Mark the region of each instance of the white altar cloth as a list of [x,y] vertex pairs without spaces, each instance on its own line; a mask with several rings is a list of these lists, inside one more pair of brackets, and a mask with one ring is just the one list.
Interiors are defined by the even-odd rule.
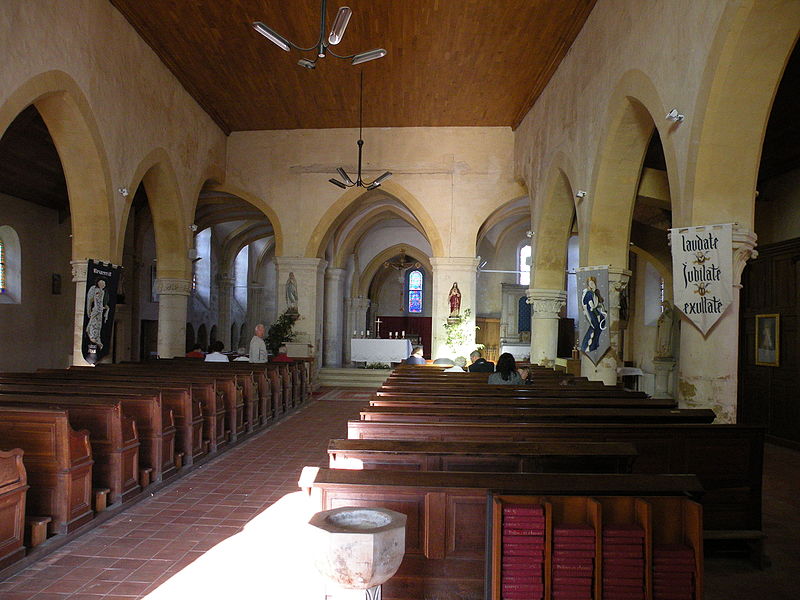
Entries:
[[400,362],[408,357],[413,349],[410,341],[406,339],[351,339],[351,361],[372,363],[370,362],[396,363]]

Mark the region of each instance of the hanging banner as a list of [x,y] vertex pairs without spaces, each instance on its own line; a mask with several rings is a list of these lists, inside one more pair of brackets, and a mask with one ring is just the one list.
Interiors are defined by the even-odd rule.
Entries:
[[582,267],[577,269],[576,274],[577,278],[578,300],[581,315],[579,319],[579,349],[587,355],[596,366],[610,346],[608,310],[609,286],[608,267]]
[[85,360],[91,364],[96,364],[110,351],[112,338],[117,291],[121,271],[121,267],[108,263],[90,260],[88,262],[87,273],[85,307],[83,326],[82,353]]
[[670,239],[673,262],[673,280],[674,304],[705,336],[725,311],[732,301],[732,224],[727,224],[670,229]]

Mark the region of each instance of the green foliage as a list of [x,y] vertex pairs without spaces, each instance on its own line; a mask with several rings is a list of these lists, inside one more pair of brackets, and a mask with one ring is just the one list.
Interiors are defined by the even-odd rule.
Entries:
[[384,363],[378,362],[375,362],[371,363],[367,363],[364,368],[367,369],[390,369],[390,365]]
[[445,344],[452,350],[454,354],[458,354],[468,343],[468,321],[471,314],[471,310],[467,309],[458,317],[451,317],[444,323],[445,335]]
[[272,354],[277,354],[279,348],[282,344],[294,340],[293,326],[299,315],[295,312],[290,312],[288,308],[270,327],[265,337],[265,343]]

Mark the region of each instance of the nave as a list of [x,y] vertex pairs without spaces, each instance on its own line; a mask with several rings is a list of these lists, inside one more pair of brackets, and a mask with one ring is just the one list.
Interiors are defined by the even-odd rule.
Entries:
[[[321,600],[324,593],[303,546],[303,525],[312,510],[298,491],[297,480],[304,465],[327,466],[326,450],[329,439],[346,437],[346,421],[356,417],[370,395],[366,390],[323,388],[315,394],[312,402],[287,419],[258,434],[47,557],[0,583],[1,600],[86,600],[186,598],[245,598]],[[800,570],[800,499],[795,492],[800,471],[800,452],[769,444],[765,445],[763,516],[767,553],[772,565],[759,571],[742,557],[716,552],[705,556],[705,598],[710,600],[762,598],[766,589],[771,600],[796,599],[797,574]]]

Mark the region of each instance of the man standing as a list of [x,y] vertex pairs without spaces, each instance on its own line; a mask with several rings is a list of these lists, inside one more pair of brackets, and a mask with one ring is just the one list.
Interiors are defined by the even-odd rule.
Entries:
[[494,363],[485,360],[479,351],[475,350],[470,355],[471,364],[468,368],[469,372],[486,372],[490,373],[494,372]]
[[265,334],[265,328],[263,324],[257,324],[254,330],[255,334],[251,340],[249,350],[249,361],[252,363],[266,363],[268,358],[267,350],[263,338]]

